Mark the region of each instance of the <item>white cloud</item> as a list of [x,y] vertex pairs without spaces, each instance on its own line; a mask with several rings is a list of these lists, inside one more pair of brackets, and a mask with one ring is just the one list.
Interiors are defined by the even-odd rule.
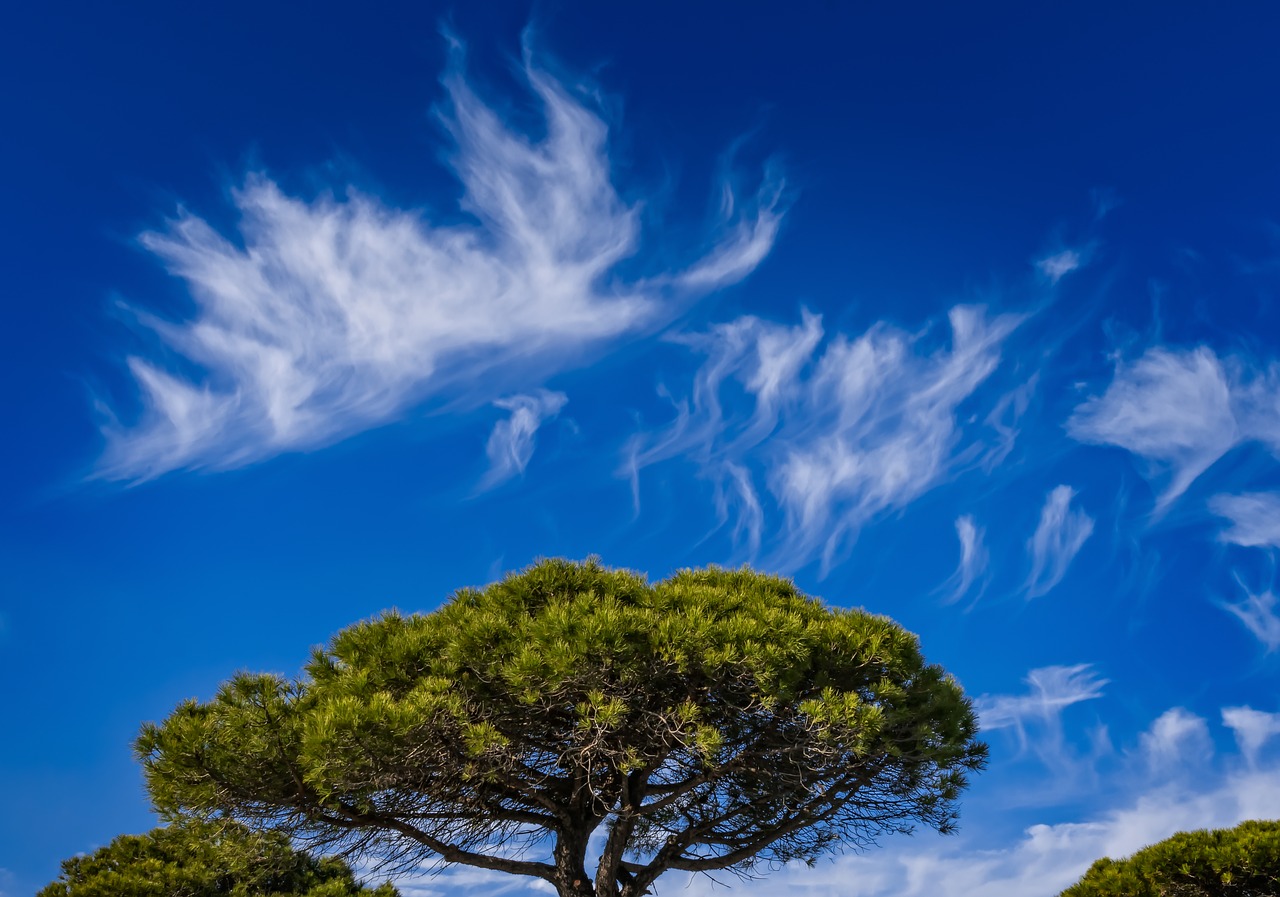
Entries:
[[936,485],[948,472],[959,437],[957,409],[995,369],[1000,359],[1000,345],[1018,321],[1010,316],[990,320],[981,309],[957,305],[949,314],[953,340],[949,349],[926,355],[914,353],[915,338],[880,326],[855,340],[836,338],[818,362],[808,386],[807,409],[818,426],[788,442],[781,462],[771,472],[770,485],[785,513],[790,536],[782,554],[811,555],[820,550],[825,567],[864,524],[883,511],[904,506]]
[[687,269],[626,283],[610,272],[641,247],[638,209],[621,199],[611,180],[606,123],[565,87],[526,61],[525,76],[546,120],[545,136],[535,140],[514,130],[474,94],[456,64],[443,78],[449,100],[440,116],[457,144],[449,164],[464,186],[462,209],[472,220],[452,224],[433,221],[420,212],[396,209],[353,189],[308,200],[289,195],[266,176],[251,176],[232,196],[240,218],[237,235],[226,237],[205,220],[184,210],[163,229],[142,235],[141,243],[186,283],[197,310],[191,319],[177,324],[139,315],[164,343],[164,352],[127,360],[141,396],[141,418],[124,424],[107,411],[99,477],[140,481],[176,469],[231,469],[288,451],[315,448],[389,421],[426,397],[464,397],[471,403],[485,403],[515,385],[575,364],[589,347],[661,323],[676,311],[679,297],[713,290],[748,275],[770,249],[778,227],[780,184],[769,178],[755,202],[733,204],[703,258],[689,260]]
[[1141,751],[1151,771],[1167,773],[1180,768],[1207,760],[1213,753],[1212,741],[1206,720],[1180,707],[1169,709],[1155,720],[1149,729],[1140,736]]
[[[728,521],[730,504],[736,504],[739,511],[734,533],[747,535],[752,553],[758,546],[764,517],[757,492],[743,458],[777,428],[781,405],[790,398],[802,368],[806,366],[823,335],[820,317],[804,310],[800,326],[788,327],[748,316],[714,327],[708,333],[675,335],[669,339],[706,354],[707,360],[695,375],[691,399],[676,403],[676,419],[660,434],[637,434],[628,442],[621,471],[631,479],[636,510],[639,514],[639,474],[645,467],[677,457],[687,457],[701,465],[703,474],[714,483],[716,507],[722,525]],[[756,407],[749,424],[730,430],[721,404],[720,390],[730,378],[743,382],[755,397]],[[731,503],[733,495],[742,500]]]
[[1235,376],[1233,387],[1233,406],[1241,428],[1243,438],[1258,441],[1266,445],[1273,454],[1280,456],[1280,363],[1272,362],[1264,368],[1251,366],[1241,359],[1232,359]]
[[1231,521],[1231,527],[1221,532],[1219,538],[1224,542],[1249,547],[1269,547],[1280,548],[1280,493],[1267,493],[1223,494],[1212,497],[1209,502],[1210,511]]
[[[662,433],[637,435],[628,448],[624,471],[634,479],[642,468],[677,456],[693,460],[714,482],[724,479],[727,462],[743,468],[748,457],[764,468],[763,479],[784,522],[773,564],[793,568],[818,558],[827,570],[867,522],[882,512],[903,507],[945,479],[958,455],[962,434],[956,411],[999,364],[1002,342],[1020,321],[1014,316],[989,317],[980,307],[956,306],[950,313],[951,345],[931,352],[921,348],[928,331],[912,335],[880,322],[858,337],[836,334],[818,351],[824,335],[819,317],[805,313],[800,324],[791,328],[748,316],[680,340],[708,358],[695,376],[690,399],[677,404],[676,418]],[[725,412],[724,391],[731,381],[754,405],[748,414]]]
[[568,400],[566,394],[543,389],[531,395],[520,395],[497,400],[493,404],[511,412],[509,417],[496,423],[487,442],[486,452],[491,467],[481,483],[482,488],[490,488],[524,472],[533,454],[537,430],[544,421],[555,416]]
[[1084,259],[1079,251],[1072,249],[1066,249],[1036,261],[1036,266],[1040,271],[1051,283],[1055,284],[1063,277],[1081,267]]
[[1160,348],[1150,350],[1134,364],[1118,363],[1113,381],[1102,396],[1089,399],[1077,407],[1067,426],[1071,435],[1079,441],[1120,446],[1148,461],[1152,466],[1170,470],[1171,480],[1157,503],[1162,508],[1182,494],[1195,479],[1234,445],[1239,435],[1230,406],[1230,389],[1222,366],[1214,352],[1204,347],[1188,352],[1176,352]]
[[721,525],[728,521],[730,504],[737,507],[736,521],[731,535],[736,543],[745,544],[749,556],[753,558],[759,551],[764,523],[764,512],[749,472],[744,466],[733,462],[725,462],[723,469],[725,477],[716,484],[715,502],[718,518]]
[[674,281],[684,287],[695,289],[711,289],[740,280],[752,272],[768,254],[776,240],[782,216],[777,212],[782,198],[782,181],[776,172],[767,172],[764,187],[758,199],[757,213],[748,218],[735,217],[736,199],[731,189],[726,186],[723,192],[722,217],[727,230],[716,248],[705,257],[675,277]]
[[1250,767],[1255,766],[1262,747],[1270,740],[1280,734],[1280,713],[1271,713],[1255,710],[1246,706],[1223,708],[1222,713],[1223,724],[1232,730],[1241,754]]
[[1012,451],[1020,433],[1017,425],[1028,408],[1039,381],[1039,372],[1035,372],[1018,386],[1001,397],[986,416],[985,424],[996,432],[997,440],[986,452],[981,460],[981,467],[989,473],[1002,464]]
[[946,600],[950,603],[958,600],[969,592],[975,583],[986,571],[989,561],[989,553],[985,543],[985,529],[977,525],[972,515],[965,514],[956,519],[955,526],[960,545],[961,551],[958,567],[944,586],[950,593]]
[[1093,531],[1094,521],[1082,510],[1069,507],[1076,491],[1065,485],[1059,485],[1047,495],[1036,531],[1027,544],[1032,560],[1031,572],[1026,585],[1027,597],[1033,598],[1045,595],[1063,579],[1069,566]]
[[[802,371],[812,362],[814,353],[824,334],[820,316],[803,310],[801,323],[792,328],[747,315],[729,323],[716,325],[706,333],[677,335],[670,339],[706,355],[707,359],[695,375],[690,399],[676,404],[677,418],[660,436],[638,435],[629,443],[626,470],[633,475],[647,466],[676,457],[691,456],[701,461],[710,461],[712,454],[739,456],[758,445],[777,428],[783,406],[792,404],[800,391]],[[732,377],[754,397],[755,408],[747,424],[733,427],[726,421],[719,392]]]
[[1092,397],[1078,406],[1067,424],[1070,435],[1082,442],[1122,447],[1146,461],[1150,477],[1168,478],[1155,506],[1158,513],[1183,494],[1198,477],[1234,447],[1246,441],[1258,441],[1280,456],[1280,367],[1274,363],[1263,367],[1236,356],[1223,360],[1208,346],[1184,351],[1155,346],[1134,363],[1118,362],[1113,380],[1101,397]]
[[1050,801],[1064,788],[1069,788],[1084,775],[1092,775],[1091,764],[1111,749],[1104,736],[1095,740],[1091,754],[1082,755],[1067,743],[1062,720],[1063,712],[1072,705],[1100,698],[1109,680],[1100,677],[1089,664],[1047,666],[1031,670],[1025,679],[1027,691],[1021,694],[983,695],[974,702],[981,729],[986,733],[1008,730],[1015,735],[1021,754],[1029,754],[1053,774],[1054,781],[1039,797]]
[[1028,689],[1024,695],[984,695],[974,703],[983,730],[1014,729],[1025,744],[1027,725],[1034,722],[1050,722],[1058,719],[1065,708],[1074,704],[1101,697],[1108,680],[1098,677],[1091,664],[1049,666],[1031,670],[1025,679]]
[[1241,583],[1241,587],[1245,594],[1244,599],[1238,602],[1223,602],[1221,606],[1238,618],[1253,635],[1266,646],[1268,653],[1280,649],[1280,616],[1277,612],[1277,599],[1273,591],[1268,589],[1256,594]]

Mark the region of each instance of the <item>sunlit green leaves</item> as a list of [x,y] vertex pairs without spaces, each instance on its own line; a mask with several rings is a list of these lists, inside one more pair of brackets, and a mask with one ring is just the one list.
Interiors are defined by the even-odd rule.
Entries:
[[360,886],[347,865],[336,859],[317,859],[294,850],[285,836],[272,832],[255,832],[227,820],[204,822],[185,820],[181,824],[160,828],[141,836],[121,836],[94,853],[64,860],[59,878],[39,892],[38,897],[396,897],[397,892],[389,883],[373,889]]
[[1078,883],[1062,892],[1062,897],[1222,897],[1261,897],[1280,893],[1280,821],[1248,821],[1232,829],[1206,830],[1182,833],[1139,851],[1126,860],[1099,859]]

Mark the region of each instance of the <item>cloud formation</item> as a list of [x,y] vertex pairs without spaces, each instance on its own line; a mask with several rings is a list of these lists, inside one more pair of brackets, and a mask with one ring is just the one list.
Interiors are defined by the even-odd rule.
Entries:
[[1081,267],[1084,259],[1079,251],[1072,249],[1066,249],[1036,261],[1036,266],[1045,278],[1055,284],[1065,276]]
[[[930,329],[912,334],[880,322],[858,337],[838,333],[826,340],[820,317],[805,312],[799,325],[787,326],[748,316],[678,340],[707,358],[695,376],[689,397],[676,403],[676,418],[661,432],[637,435],[628,446],[622,470],[636,482],[643,468],[673,458],[691,459],[714,484],[729,484],[734,470],[739,495],[759,496],[755,483],[762,482],[783,522],[774,564],[794,568],[817,558],[825,571],[845,553],[861,528],[881,513],[901,508],[943,481],[967,449],[958,410],[999,365],[1003,342],[1021,320],[1014,315],[991,316],[981,307],[955,306],[949,314],[950,344],[928,350]],[[745,532],[758,532],[759,500],[740,503],[752,520],[737,523]]]
[[986,733],[1007,730],[1015,736],[1019,755],[1033,758],[1053,775],[1053,783],[1042,787],[1034,802],[1051,802],[1063,788],[1073,788],[1080,780],[1091,778],[1093,764],[1112,749],[1103,729],[1093,733],[1093,743],[1089,754],[1083,754],[1068,742],[1063,725],[1063,714],[1067,708],[1076,704],[1101,698],[1108,680],[1099,676],[1090,664],[1048,666],[1031,670],[1025,678],[1027,689],[1023,694],[982,695],[974,702],[981,728]]
[[1142,754],[1152,772],[1167,774],[1194,763],[1202,762],[1212,755],[1213,749],[1207,721],[1183,708],[1175,707],[1164,712],[1139,739]]
[[1222,602],[1221,606],[1236,617],[1266,648],[1269,653],[1280,649],[1280,615],[1277,611],[1277,598],[1272,590],[1268,589],[1255,593],[1241,582],[1240,585],[1245,594],[1243,600],[1236,602]]
[[1212,349],[1203,346],[1189,350],[1152,347],[1135,362],[1117,362],[1113,379],[1103,394],[1079,404],[1068,423],[1068,433],[1081,442],[1122,447],[1145,461],[1149,478],[1167,480],[1156,501],[1157,514],[1167,508],[1205,471],[1239,443],[1258,440],[1280,456],[1280,366],[1261,366],[1239,357],[1220,358]]
[[961,549],[960,559],[956,570],[948,580],[944,587],[949,593],[946,599],[947,603],[952,603],[965,596],[986,570],[989,562],[989,552],[985,544],[985,529],[977,525],[972,515],[965,514],[956,519],[955,526]]
[[1223,708],[1222,715],[1223,724],[1232,730],[1242,756],[1250,767],[1256,766],[1259,754],[1266,743],[1280,734],[1280,713],[1270,713],[1256,710],[1247,706]]
[[497,400],[493,405],[511,412],[509,417],[496,423],[486,444],[486,452],[490,465],[488,472],[482,481],[481,488],[490,488],[523,473],[534,453],[536,432],[543,422],[557,415],[567,401],[566,394],[543,389],[531,395],[519,395]]
[[1093,532],[1094,520],[1081,509],[1072,509],[1071,503],[1076,494],[1070,486],[1060,485],[1048,493],[1037,528],[1028,543],[1032,564],[1026,587],[1027,598],[1035,598],[1047,594],[1063,579],[1070,564]]
[[1024,680],[1028,687],[1026,693],[1017,695],[984,695],[974,703],[983,730],[1013,729],[1017,734],[1020,742],[1025,747],[1028,741],[1028,728],[1033,725],[1057,727],[1062,712],[1067,706],[1101,697],[1108,680],[1100,677],[1090,664],[1048,666],[1031,670]]
[[1219,534],[1219,539],[1224,542],[1247,547],[1280,548],[1280,493],[1265,493],[1223,494],[1212,497],[1209,502],[1209,508],[1215,515],[1228,519],[1232,525]]
[[780,217],[780,182],[769,178],[754,201],[727,201],[724,220],[706,240],[707,250],[684,267],[627,283],[612,275],[613,267],[640,250],[639,210],[622,199],[611,179],[606,122],[572,92],[526,59],[524,75],[545,119],[545,135],[536,140],[514,130],[474,93],[462,74],[460,48],[443,80],[448,99],[439,114],[457,146],[449,164],[465,188],[461,208],[472,220],[456,224],[435,223],[419,212],[396,209],[354,189],[309,200],[291,196],[267,176],[253,175],[231,195],[240,218],[237,233],[227,237],[194,213],[183,211],[163,229],[141,235],[141,244],[187,285],[196,308],[192,319],[173,323],[141,312],[140,319],[160,337],[164,351],[127,359],[140,394],[141,416],[131,424],[104,410],[105,449],[96,473],[106,479],[144,480],[176,469],[231,469],[288,451],[312,449],[389,421],[425,398],[464,395],[475,404],[490,401],[517,381],[574,364],[586,348],[664,322],[690,294],[708,292],[745,277],[771,249]]

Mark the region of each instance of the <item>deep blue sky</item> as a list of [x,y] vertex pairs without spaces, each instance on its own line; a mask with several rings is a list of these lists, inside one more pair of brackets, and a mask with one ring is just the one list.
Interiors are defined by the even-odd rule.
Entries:
[[[10,727],[0,744],[0,896],[27,894],[54,877],[59,859],[153,824],[129,746],[138,726],[243,668],[293,672],[334,630],[388,607],[430,611],[461,585],[483,584],[542,555],[588,556],[662,576],[683,565],[749,562],[786,573],[833,604],[865,606],[903,621],[979,701],[994,761],[965,799],[964,834],[943,844],[900,838],[878,853],[783,876],[805,894],[1053,893],[1099,853],[1127,851],[1179,828],[1280,815],[1275,564],[1280,542],[1280,168],[1278,7],[1258,2],[1212,10],[1187,4],[647,4],[326,5],[30,4],[8,11],[0,31],[0,163],[8,176],[0,226],[4,439],[0,454],[0,692]],[[471,893],[464,881],[443,878],[437,893]]]

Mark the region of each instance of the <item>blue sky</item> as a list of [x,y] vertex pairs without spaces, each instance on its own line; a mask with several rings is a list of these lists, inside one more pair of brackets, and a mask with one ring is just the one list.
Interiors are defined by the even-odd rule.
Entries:
[[[681,566],[747,562],[785,574],[834,605],[861,605],[904,622],[977,700],[993,760],[965,797],[960,836],[890,839],[877,851],[734,886],[734,894],[1053,894],[1102,853],[1125,853],[1177,830],[1280,815],[1277,562],[1280,535],[1280,167],[1275,6],[953,4],[901,9],[832,4],[649,4],[315,7],[67,4],[13,9],[0,33],[0,161],[9,175],[3,211],[3,464],[0,479],[0,678],[9,736],[0,740],[0,895],[28,894],[54,876],[59,859],[153,824],[129,745],[139,726],[242,669],[294,672],[333,631],[389,607],[430,611],[459,586],[483,584],[540,556],[588,556],[662,577]],[[466,872],[405,887],[411,896],[497,893],[498,881]]]

